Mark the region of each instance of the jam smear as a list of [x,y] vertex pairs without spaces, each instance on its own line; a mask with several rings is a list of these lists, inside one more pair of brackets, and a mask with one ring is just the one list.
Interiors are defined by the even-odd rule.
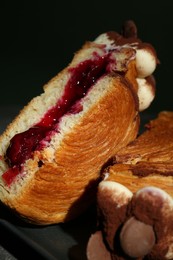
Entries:
[[19,134],[16,134],[12,139],[8,148],[6,152],[7,161],[10,166],[20,165],[26,160],[30,158],[30,156],[35,149],[36,151],[37,146],[41,140],[45,137],[45,133],[47,132],[47,128],[45,127],[32,127],[26,131]]
[[8,186],[12,183],[15,178],[19,173],[20,171],[18,167],[14,166],[13,168],[9,168],[2,176]]
[[84,61],[80,63],[75,67],[70,68],[69,72],[71,75],[65,87],[64,93],[62,97],[58,101],[56,105],[47,111],[43,118],[35,125],[26,131],[21,133],[17,134],[11,139],[10,144],[6,152],[6,160],[8,164],[12,169],[3,174],[3,179],[8,185],[17,174],[12,174],[13,170],[16,172],[20,167],[27,159],[32,158],[33,151],[41,149],[39,144],[45,137],[49,139],[48,136],[54,128],[58,131],[58,123],[62,116],[68,113],[77,113],[81,111],[82,107],[79,101],[83,98],[91,87],[95,84],[98,79],[107,73],[109,61],[109,54],[106,54],[100,57],[97,53],[93,53],[93,58]]

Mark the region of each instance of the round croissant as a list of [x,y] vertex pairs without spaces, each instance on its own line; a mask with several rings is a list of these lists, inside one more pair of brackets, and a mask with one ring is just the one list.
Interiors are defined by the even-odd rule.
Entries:
[[19,114],[0,137],[0,200],[18,214],[27,220],[39,224],[47,224],[63,222],[76,217],[87,208],[95,198],[96,187],[100,179],[100,172],[103,166],[121,147],[125,146],[136,137],[139,127],[139,106],[136,60],[137,46],[140,42],[136,37],[132,43],[127,38],[125,44],[118,43],[114,38],[110,38],[110,34],[104,34],[92,42],[87,42],[74,56],[73,60],[67,67],[44,86],[44,93],[34,98]]

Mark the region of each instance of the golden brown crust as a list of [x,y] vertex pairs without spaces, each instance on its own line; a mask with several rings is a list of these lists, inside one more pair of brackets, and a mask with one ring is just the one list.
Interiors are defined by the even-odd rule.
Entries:
[[[137,94],[137,84],[136,80],[137,74],[134,59],[128,63],[127,71],[123,76],[113,73],[108,75],[109,81],[106,93],[103,97],[95,98],[96,102],[75,125],[71,126],[71,131],[64,134],[61,142],[54,148],[55,156],[52,160],[48,150],[38,151],[34,153],[34,158],[26,163],[26,175],[31,175],[20,189],[17,188],[15,194],[9,195],[4,192],[3,202],[27,220],[39,224],[49,224],[63,222],[73,218],[82,213],[95,198],[96,187],[101,178],[100,173],[103,165],[121,148],[136,138],[139,127],[139,117],[138,110],[139,104]],[[1,144],[0,154],[5,153],[9,141],[16,133],[21,132],[38,122],[45,113],[49,107],[53,106],[61,95],[63,91],[62,85],[65,85],[69,76],[67,67],[44,86],[44,94],[34,99],[28,104],[8,127],[4,133],[0,138]],[[99,44],[88,42],[77,52],[69,66],[74,66],[87,58],[89,59],[95,49],[99,52]],[[42,161],[42,165],[38,167],[39,161]],[[21,126],[23,120],[25,123],[22,129]],[[105,84],[104,80],[97,84]],[[50,101],[50,96],[55,98]]]
[[[20,214],[29,220],[41,224],[55,223],[68,220],[74,217],[83,211],[94,198],[94,194],[96,190],[96,186],[100,177],[100,171],[102,167],[119,149],[127,144],[136,137],[139,125],[139,118],[134,100],[134,96],[126,81],[120,76],[116,75],[111,81],[112,86],[106,96],[97,103],[88,112],[86,116],[82,118],[79,124],[75,126],[71,132],[65,136],[60,147],[56,151],[56,158],[54,164],[46,163],[36,172],[34,176],[20,194],[13,199],[6,202]],[[40,155],[40,160],[42,159]]]
[[[141,177],[138,175],[134,174],[136,168],[140,165],[144,171],[144,167],[147,167],[147,172],[149,169],[150,165],[151,164],[142,162],[137,165],[122,164],[118,164],[111,167],[109,171],[110,175],[107,180],[115,181],[125,186],[131,191],[134,193],[138,191],[140,189],[144,187],[151,186],[155,186],[160,188],[167,192],[169,195],[173,196],[173,173],[172,176],[159,175],[162,174],[157,172],[153,170],[152,170],[149,175]],[[166,164],[162,164],[162,165],[165,169],[167,166]],[[154,166],[158,168],[160,167],[155,163]],[[173,163],[171,166],[171,172],[173,168]]]
[[121,149],[116,155],[116,162],[118,163],[110,167],[105,171],[110,173],[108,180],[112,180],[118,182],[126,187],[133,192],[135,192],[143,187],[148,186],[154,186],[158,187],[162,189],[172,196],[173,196],[173,165],[172,161],[173,155],[173,112],[164,111],[159,114],[157,119],[151,121],[147,126],[147,130],[134,141],[125,148]]
[[128,65],[128,69],[126,73],[125,74],[125,78],[130,82],[133,89],[134,89],[135,93],[137,93],[138,89],[138,85],[136,80],[137,76],[137,74],[135,60],[132,60]]

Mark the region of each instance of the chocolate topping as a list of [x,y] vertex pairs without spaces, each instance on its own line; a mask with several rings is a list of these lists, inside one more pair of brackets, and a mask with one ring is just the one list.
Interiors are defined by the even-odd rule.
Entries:
[[113,31],[109,31],[108,33],[107,31],[107,35],[110,40],[113,40],[116,45],[120,45],[121,46],[127,44],[136,44],[136,45],[142,42],[141,41],[141,40],[137,38],[133,37],[126,38],[122,36],[122,35],[118,33]]
[[[102,183],[107,183],[104,189],[99,189],[99,194],[98,209],[100,214],[98,220],[102,230],[103,238],[107,247],[107,249],[110,253],[112,259],[125,260],[134,258],[140,260],[142,259],[159,260],[173,259],[173,235],[172,237],[173,223],[172,217],[173,211],[173,202],[172,197],[162,190],[158,188],[150,186],[139,190],[131,197],[129,192],[125,186],[118,186],[119,184],[107,181]],[[126,201],[123,200],[127,197]],[[123,213],[122,210],[122,205],[123,207]]]
[[125,21],[125,22],[122,28],[122,33],[121,33],[125,38],[129,38],[134,37],[132,38],[137,38],[137,28],[135,24],[132,20],[129,20]]
[[122,28],[122,30],[120,34],[116,32],[112,31],[107,32],[107,35],[110,40],[114,41],[114,44],[121,46],[124,45],[129,44],[137,48],[138,49],[146,49],[151,52],[151,53],[155,58],[157,62],[158,65],[160,62],[157,57],[156,51],[155,50],[151,44],[143,42],[142,41],[137,35],[137,28],[135,24],[132,20],[129,20],[125,22]]
[[145,177],[151,175],[156,175],[169,176],[173,176],[173,164],[171,163],[165,162],[161,163],[157,162],[140,162],[135,165],[130,166],[133,174],[138,176],[139,177]]
[[111,41],[112,39],[116,45],[121,45],[119,46],[126,44],[133,44],[133,43],[137,44],[141,43],[141,41],[138,37],[137,39],[137,28],[135,24],[132,20],[129,20],[125,22],[122,28],[121,34],[118,33],[113,31],[107,32],[108,37]]
[[113,31],[108,31],[107,34],[108,38],[112,41],[114,41],[114,44],[120,46],[128,44],[131,45],[137,49],[146,49],[151,52],[151,53],[155,58],[157,62],[158,65],[160,62],[157,57],[156,51],[155,50],[151,44],[143,42],[138,38],[135,36],[136,37],[131,37],[133,36],[127,38],[122,36],[122,35],[118,33]]

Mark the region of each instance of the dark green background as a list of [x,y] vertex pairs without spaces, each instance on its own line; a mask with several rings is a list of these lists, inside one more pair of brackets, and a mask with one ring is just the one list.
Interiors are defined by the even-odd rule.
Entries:
[[41,93],[43,85],[52,77],[69,63],[75,51],[77,51],[86,40],[92,40],[98,35],[103,32],[111,30],[115,30],[119,31],[124,20],[133,19],[136,23],[138,27],[138,34],[140,38],[153,44],[157,51],[161,63],[158,67],[155,73],[157,84],[157,91],[155,100],[149,110],[152,111],[158,111],[168,109],[173,111],[172,96],[172,84],[173,71],[172,67],[173,57],[172,34],[173,30],[173,1],[141,1],[137,0],[125,1],[62,1],[3,1],[0,5],[0,42],[1,46],[0,51],[0,105],[16,104],[21,105],[26,104],[32,97]]

